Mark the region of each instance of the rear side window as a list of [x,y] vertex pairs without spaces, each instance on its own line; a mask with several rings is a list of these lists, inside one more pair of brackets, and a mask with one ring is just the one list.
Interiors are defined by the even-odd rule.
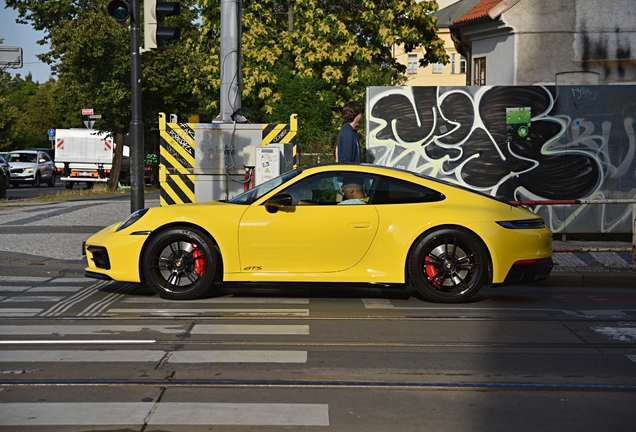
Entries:
[[446,197],[441,193],[420,185],[398,179],[386,177],[381,177],[377,187],[369,203],[376,205],[381,204],[402,204],[411,203],[434,202],[443,200]]

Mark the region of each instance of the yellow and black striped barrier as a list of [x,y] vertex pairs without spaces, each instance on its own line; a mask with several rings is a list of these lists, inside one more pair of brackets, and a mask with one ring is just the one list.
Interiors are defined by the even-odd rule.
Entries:
[[160,191],[160,202],[161,206],[184,203],[195,203],[195,178],[194,174],[195,164],[195,153],[196,149],[194,123],[166,123],[166,117],[165,113],[160,113],[159,121],[160,131],[160,154],[159,169]]
[[290,117],[290,123],[286,124],[263,124],[262,135],[262,146],[266,146],[270,144],[292,144],[292,155],[294,162],[293,168],[297,168],[297,150],[296,137],[298,129],[297,124],[297,114],[292,114]]

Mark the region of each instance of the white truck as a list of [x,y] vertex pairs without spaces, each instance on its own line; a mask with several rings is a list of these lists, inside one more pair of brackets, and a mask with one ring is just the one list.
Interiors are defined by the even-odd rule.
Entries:
[[[55,140],[55,162],[56,170],[67,189],[72,189],[75,184],[83,182],[91,189],[95,183],[107,183],[111,172],[115,144],[113,138],[108,134],[100,134],[96,131],[87,129],[56,129]],[[129,182],[129,148],[124,146],[122,166],[120,173],[120,183]]]

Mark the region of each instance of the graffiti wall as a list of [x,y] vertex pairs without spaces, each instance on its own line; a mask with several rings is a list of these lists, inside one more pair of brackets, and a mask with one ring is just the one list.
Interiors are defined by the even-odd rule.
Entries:
[[[633,159],[636,146],[633,125],[636,114],[636,86],[495,86],[491,87],[369,87],[367,91],[366,128],[367,162],[401,168],[452,182],[506,200],[627,199],[636,199],[636,164]],[[580,205],[538,206],[532,210],[542,215],[554,233],[628,233],[632,231],[632,215],[631,204],[589,204]]]

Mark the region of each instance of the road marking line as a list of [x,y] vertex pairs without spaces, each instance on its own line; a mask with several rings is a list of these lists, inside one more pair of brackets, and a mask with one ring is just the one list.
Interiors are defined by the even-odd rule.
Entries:
[[79,278],[65,277],[61,277],[63,278],[56,278],[51,280],[50,282],[53,283],[71,283],[82,282],[86,283],[87,282],[92,282],[92,280],[88,278],[83,277]]
[[45,286],[41,287],[29,287],[29,292],[76,292],[84,287],[78,286]]
[[231,325],[199,324],[194,326],[190,333],[193,334],[214,334],[219,335],[223,334],[262,335],[309,335],[309,325]]
[[41,282],[48,281],[52,278],[48,277],[38,277],[16,276],[0,276],[0,282]]
[[12,302],[15,303],[38,302],[59,302],[65,298],[64,296],[37,296],[39,295],[31,296],[26,295],[22,296],[11,297],[6,299],[1,302],[6,303]]
[[622,341],[636,341],[636,328],[622,327],[592,327],[593,330],[604,335],[609,337],[615,339]]
[[61,336],[68,335],[94,335],[99,334],[105,336],[112,336],[117,334],[146,331],[154,331],[165,334],[177,334],[184,333],[187,329],[182,325],[90,325],[26,325],[24,326],[16,325],[10,326],[0,326],[0,334],[5,335],[57,335]]
[[[309,298],[260,298],[248,297],[244,298],[238,297],[220,297],[218,298],[212,298],[192,300],[188,301],[189,304],[205,303],[232,304],[309,304]],[[123,302],[128,303],[174,303],[174,301],[155,297],[151,297],[149,298],[128,298]]]
[[569,315],[579,316],[579,314],[575,311],[556,309],[521,308],[497,308],[475,307],[465,307],[447,305],[436,307],[424,307],[410,306],[406,307],[398,306],[394,306],[390,300],[384,299],[361,299],[366,309],[384,309],[407,310],[422,310],[437,311],[458,310],[472,312],[486,312],[511,311],[522,312],[526,311],[539,312],[560,312]]
[[273,315],[280,316],[309,316],[309,309],[219,309],[210,309],[208,308],[194,309],[121,309],[109,309],[108,314],[134,314],[170,316],[189,315],[198,315],[202,313],[218,313],[228,315],[255,316],[269,316]]
[[613,310],[607,309],[609,310],[579,310],[580,313],[584,315],[591,316],[623,316],[627,315],[627,314],[620,310]]
[[0,316],[33,316],[37,314],[44,309],[26,308],[2,308],[0,311]]
[[29,286],[1,286],[0,288],[0,292],[22,292],[28,290],[33,287]]
[[61,426],[124,425],[143,425],[148,417],[148,425],[197,425],[288,426],[329,426],[329,412],[327,404],[229,403],[164,403],[142,402],[102,403],[73,402],[69,403],[0,403],[0,426]]
[[287,351],[265,350],[220,350],[218,351],[174,351],[168,361],[168,363],[307,363],[307,351]]
[[125,284],[116,290],[108,295],[103,299],[89,306],[85,310],[78,314],[78,316],[95,316],[99,314],[105,310],[109,306],[121,298],[125,294],[136,289],[135,285],[129,284]]
[[111,282],[109,281],[100,281],[88,287],[83,289],[67,299],[66,301],[60,303],[41,314],[43,316],[57,316],[61,314],[69,309],[76,304],[79,303],[97,292],[99,288]]
[[6,340],[4,341],[0,341],[0,345],[62,345],[81,344],[79,345],[98,344],[100,345],[105,344],[153,344],[157,342],[156,340]]

